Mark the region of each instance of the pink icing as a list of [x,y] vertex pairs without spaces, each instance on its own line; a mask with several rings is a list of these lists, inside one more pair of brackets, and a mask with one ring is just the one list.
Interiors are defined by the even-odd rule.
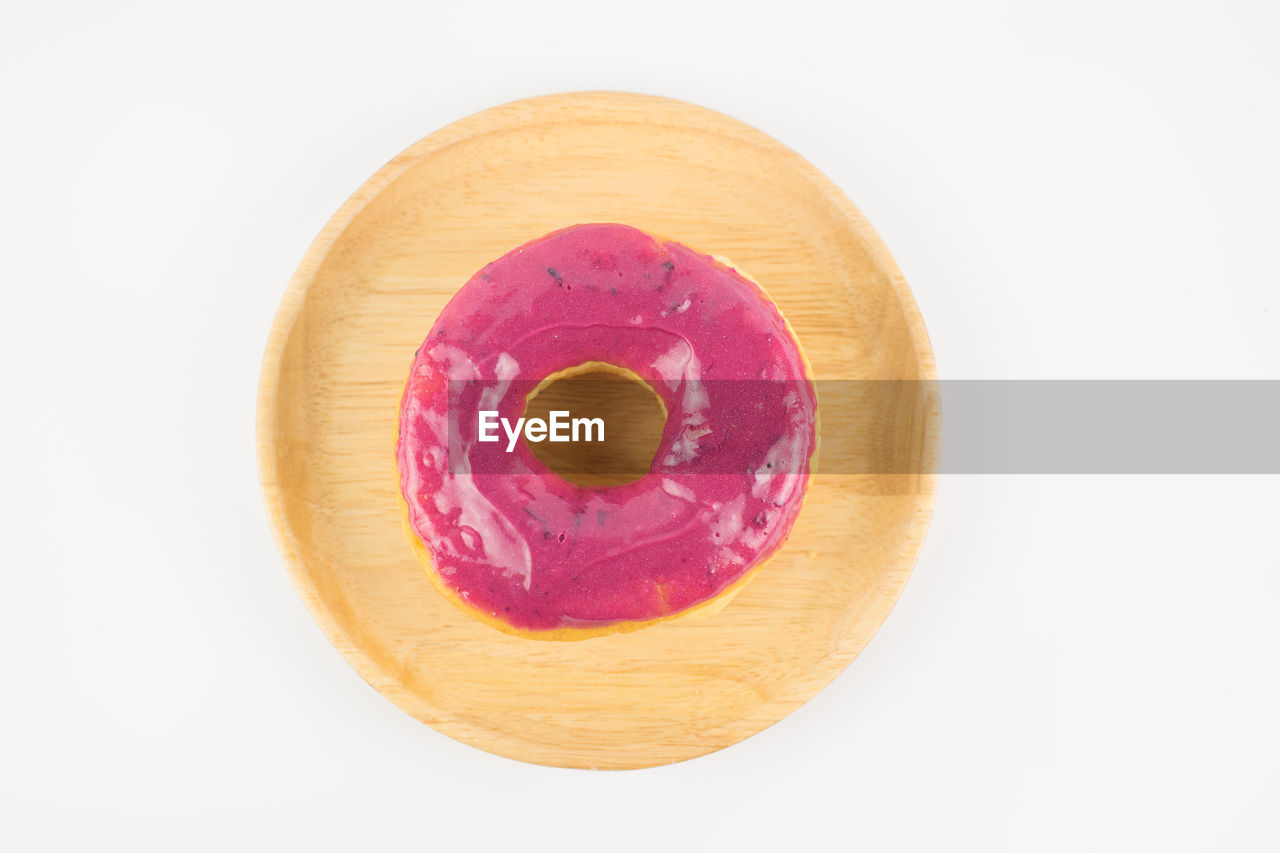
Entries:
[[[778,311],[754,283],[705,255],[620,224],[595,224],[563,229],[515,249],[478,272],[445,307],[415,358],[401,405],[397,460],[411,528],[428,549],[438,577],[465,601],[517,629],[532,631],[655,619],[711,599],[772,554],[784,541],[801,507],[814,446],[816,399],[797,345]],[[491,408],[513,422],[524,413],[526,395],[540,379],[591,360],[627,367],[649,383],[667,406],[668,418],[649,473],[633,483],[605,488],[580,488],[561,479],[535,458],[523,438],[510,454],[505,442],[478,442],[478,410]]]

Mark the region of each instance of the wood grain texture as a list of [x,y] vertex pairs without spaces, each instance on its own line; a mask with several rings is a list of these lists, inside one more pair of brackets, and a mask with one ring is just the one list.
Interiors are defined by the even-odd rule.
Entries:
[[[906,583],[928,524],[936,483],[933,475],[838,475],[818,473],[788,544],[722,612],[630,633],[571,643],[536,642],[502,634],[451,606],[429,584],[402,532],[393,449],[397,403],[415,350],[448,298],[484,264],[534,237],[579,222],[622,222],[734,260],[763,285],[795,329],[818,379],[936,379],[928,338],[905,281],[880,239],[844,194],[800,156],[747,125],[703,108],[662,98],[618,93],[577,93],[525,100],[477,113],[428,136],[391,161],[349,199],[314,242],[284,295],[264,358],[259,395],[258,454],[266,506],[292,579],[328,639],[369,683],[413,717],[464,743],[519,760],[570,767],[633,768],[684,760],[730,745],[778,721],[820,690],[859,653],[887,615]],[[912,394],[867,398],[895,423],[893,452],[936,470],[939,401],[926,382]],[[824,431],[834,421],[819,402]]]

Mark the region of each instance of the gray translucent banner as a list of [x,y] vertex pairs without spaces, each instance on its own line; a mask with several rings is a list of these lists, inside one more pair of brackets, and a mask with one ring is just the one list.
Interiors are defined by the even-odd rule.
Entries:
[[[1138,475],[1163,474],[1280,475],[1280,380],[948,380],[820,380],[815,383],[819,414],[817,475],[1022,474]],[[529,399],[525,413],[545,416],[553,408],[604,419],[606,442],[597,445],[528,446],[557,471],[625,479],[641,476],[655,463],[653,454],[664,428],[660,405],[639,382],[596,374],[543,388],[530,383],[527,388],[507,388],[519,400]],[[484,444],[487,459],[475,456],[475,394],[486,382],[450,382],[450,444],[455,473],[500,473],[508,469],[503,445]],[[778,385],[767,380],[703,381],[709,400],[762,401],[777,398]],[[745,425],[767,442],[768,419]],[[688,473],[722,474],[738,472],[706,466]],[[798,458],[788,463],[794,471],[808,461]],[[473,456],[461,465],[460,448]]]
[[939,382],[942,413],[940,472],[952,474],[1198,474],[1245,475],[1280,474],[1280,381],[1168,380],[954,381]]

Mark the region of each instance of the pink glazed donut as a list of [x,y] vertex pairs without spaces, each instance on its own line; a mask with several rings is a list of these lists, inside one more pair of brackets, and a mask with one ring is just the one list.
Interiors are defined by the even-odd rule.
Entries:
[[[754,281],[708,255],[619,224],[591,224],[566,228],[525,244],[484,267],[446,305],[414,359],[400,406],[397,461],[408,535],[431,581],[447,598],[496,628],[525,637],[566,640],[634,629],[725,603],[784,542],[801,508],[817,444],[815,391],[800,347],[783,316]],[[537,459],[522,436],[509,453],[507,439],[480,442],[480,411],[494,411],[514,424],[524,413],[528,394],[545,378],[594,362],[631,372],[651,386],[669,413],[649,473],[626,485],[587,489],[566,482]]]

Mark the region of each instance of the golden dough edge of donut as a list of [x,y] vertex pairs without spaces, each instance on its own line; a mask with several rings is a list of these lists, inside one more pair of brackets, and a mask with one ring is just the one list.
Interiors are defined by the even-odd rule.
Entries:
[[[409,507],[400,484],[399,458],[400,424],[404,395],[408,389],[407,381],[397,411],[394,444],[397,476],[396,493],[401,512],[402,527],[417,560],[432,586],[448,601],[471,617],[503,633],[525,639],[555,642],[586,640],[616,634],[625,634],[681,619],[712,616],[724,609],[776,556],[790,540],[795,521],[788,533],[766,557],[717,594],[685,609],[646,620],[625,620],[587,627],[573,626],[535,630],[517,628],[464,599],[446,583],[434,566],[429,550],[412,527]],[[820,407],[811,363],[786,315],[758,281],[723,255],[698,252],[756,287],[760,295],[776,310],[800,355],[807,379],[813,388],[815,399],[814,426],[814,446],[796,520],[802,512],[816,469],[820,439]],[[561,378],[592,372],[608,372],[648,384],[631,370],[605,362],[590,361],[555,372],[544,379],[526,396],[526,402],[551,383]],[[665,418],[668,414],[664,402],[658,397]],[[648,234],[653,239],[663,243],[667,239]]]

